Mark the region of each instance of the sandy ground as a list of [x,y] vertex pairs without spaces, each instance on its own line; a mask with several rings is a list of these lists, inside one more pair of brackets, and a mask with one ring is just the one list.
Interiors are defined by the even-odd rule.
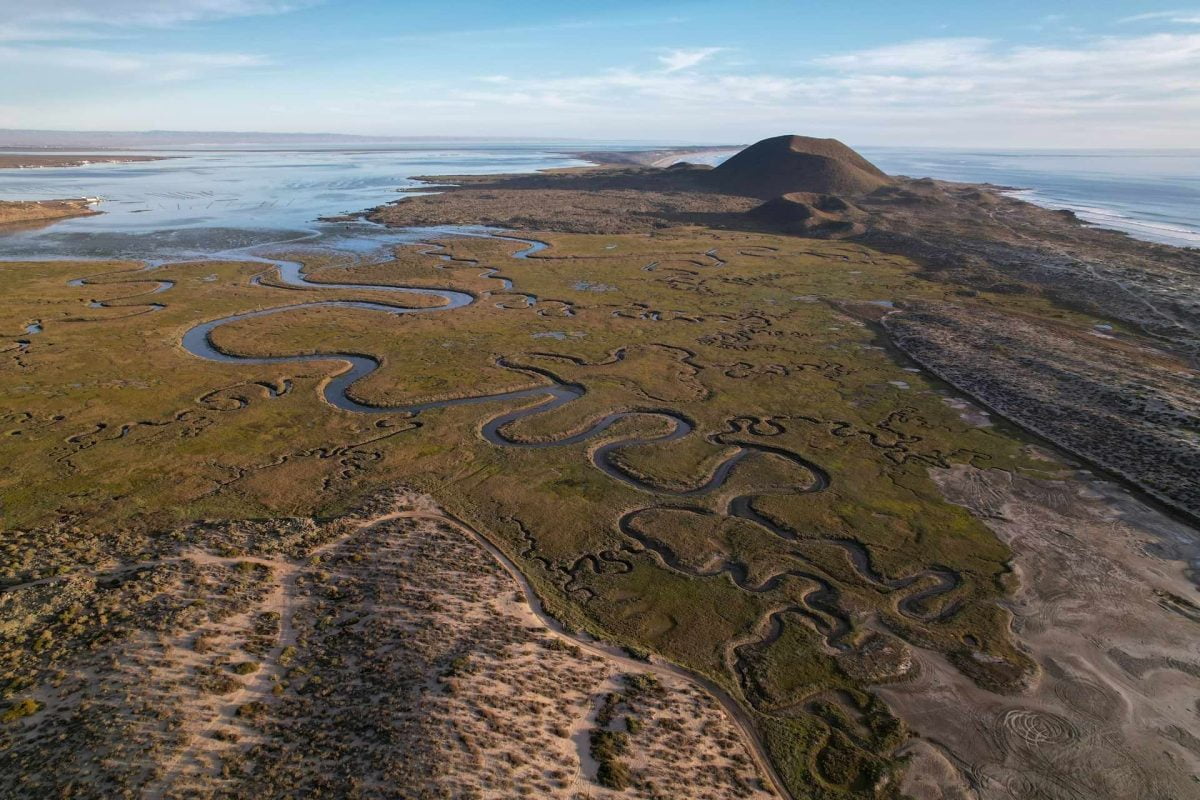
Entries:
[[99,163],[126,163],[162,160],[166,157],[154,156],[122,155],[58,155],[0,154],[0,169],[29,168],[73,167]]
[[99,213],[83,200],[49,200],[45,201],[0,201],[0,226],[14,226],[24,224],[44,222],[69,217],[89,215]]
[[[285,708],[280,726],[266,725],[264,736],[309,729],[335,740],[343,734],[332,720],[359,710],[354,696],[377,698],[381,684],[369,672],[398,671],[397,690],[361,745],[366,748],[383,736],[396,736],[397,752],[371,759],[378,772],[360,771],[355,777],[365,786],[386,784],[394,775],[411,780],[424,769],[422,790],[432,796],[499,798],[518,796],[580,798],[682,796],[709,798],[776,796],[762,787],[751,753],[715,699],[692,684],[651,665],[598,653],[547,627],[532,610],[518,584],[459,525],[447,519],[424,497],[404,496],[402,510],[343,542],[329,547],[321,562],[324,582],[352,604],[362,583],[370,600],[356,606],[375,618],[355,623],[370,628],[365,638],[328,643],[352,664],[365,656],[407,648],[412,658],[385,658],[365,672],[357,667],[325,674],[323,683],[338,685],[338,691],[316,718],[293,717]],[[588,747],[592,732],[600,728],[627,732],[628,749],[624,757],[634,787],[626,792],[611,792],[597,784],[597,765]],[[302,669],[326,670],[321,620],[334,612],[313,586],[293,617],[300,650],[295,663]],[[414,693],[404,688],[403,675],[415,665],[425,674],[425,689]],[[630,692],[631,676],[653,676],[657,692]],[[250,754],[252,759],[275,754],[277,743]],[[608,720],[597,719],[605,702],[616,710]],[[353,642],[370,646],[361,654]]]
[[1146,506],[1115,485],[1081,472],[1068,481],[1021,478],[999,471],[961,466],[933,473],[950,499],[971,509],[1014,549],[1013,569],[1020,584],[1008,604],[1013,616],[1012,628],[1041,669],[1032,687],[1017,696],[1001,696],[979,689],[932,652],[918,651],[922,674],[912,682],[882,690],[883,696],[923,739],[909,746],[914,758],[905,789],[918,800],[964,798],[1162,800],[1200,797],[1200,635],[1200,607],[1195,603],[1196,589],[1185,576],[1187,560],[1195,556],[1195,532]]
[[[25,692],[41,705],[33,715],[5,727],[0,745],[0,797],[134,795],[151,798],[324,796],[329,797],[588,798],[687,797],[699,800],[775,797],[744,734],[710,693],[667,668],[615,654],[546,626],[513,576],[472,534],[422,497],[399,492],[354,520],[333,523],[324,542],[301,559],[246,557],[188,548],[177,556],[37,581],[8,589],[1,598],[15,609],[49,603],[66,613],[90,603],[93,591],[120,583],[145,605],[122,617],[123,633],[96,640],[40,685]],[[600,729],[616,734],[625,742],[619,759],[630,786],[622,792],[601,787],[590,741]],[[148,610],[170,596],[171,614]]]

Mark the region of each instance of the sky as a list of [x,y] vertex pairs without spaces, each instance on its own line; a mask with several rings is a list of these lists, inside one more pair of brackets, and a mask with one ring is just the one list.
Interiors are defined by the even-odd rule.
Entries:
[[1193,147],[1200,143],[1200,6],[1111,1],[978,3],[959,0],[736,0],[608,0],[604,2],[463,0],[0,0],[0,127],[72,130],[213,130],[352,133],[373,136],[505,136],[700,143],[741,143],[780,133],[832,136],[856,145],[999,147]]

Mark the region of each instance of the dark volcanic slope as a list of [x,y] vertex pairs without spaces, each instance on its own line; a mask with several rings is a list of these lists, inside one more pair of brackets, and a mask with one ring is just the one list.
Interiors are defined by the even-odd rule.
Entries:
[[775,227],[784,232],[812,235],[848,236],[861,233],[866,229],[861,223],[867,214],[838,196],[833,195],[794,192],[781,195],[769,200],[748,213],[749,217],[769,227]]
[[793,192],[805,192],[853,196],[865,194],[892,183],[888,176],[856,152],[837,140],[787,135],[762,140],[729,159],[711,172],[708,178],[713,187],[725,193],[751,196],[766,199]]

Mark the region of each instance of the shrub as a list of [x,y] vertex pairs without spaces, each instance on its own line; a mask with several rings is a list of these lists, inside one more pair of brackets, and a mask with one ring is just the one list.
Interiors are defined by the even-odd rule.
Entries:
[[624,681],[629,691],[630,696],[635,698],[644,695],[654,696],[660,694],[663,689],[662,684],[656,676],[646,673],[636,673],[624,675]]
[[258,719],[265,715],[268,710],[266,705],[261,702],[255,701],[238,706],[235,713],[237,717],[245,719]]
[[621,701],[620,695],[613,693],[607,694],[601,707],[597,712],[596,719],[597,724],[603,727],[607,727],[616,716],[617,709]]
[[623,648],[629,657],[644,662],[649,663],[651,660],[651,653],[648,649],[628,645]]
[[454,657],[447,668],[443,673],[443,678],[448,678],[457,677],[470,674],[472,672],[469,654],[465,654]]
[[213,694],[222,695],[231,693],[242,687],[241,683],[230,675],[224,674],[213,674],[202,677],[200,682],[200,686],[203,691]]
[[9,723],[30,716],[41,710],[43,704],[31,698],[27,698],[14,704],[0,716],[0,722]]
[[597,773],[597,780],[603,786],[618,791],[624,790],[631,785],[631,776],[628,767],[622,761],[600,762]]
[[590,737],[590,753],[598,763],[597,779],[600,784],[608,788],[620,791],[630,787],[631,777],[628,766],[619,759],[628,750],[628,736],[623,732],[600,730],[593,730]]
[[613,760],[625,754],[628,748],[628,736],[622,732],[602,730],[592,730],[590,737],[590,750],[593,757],[598,761]]

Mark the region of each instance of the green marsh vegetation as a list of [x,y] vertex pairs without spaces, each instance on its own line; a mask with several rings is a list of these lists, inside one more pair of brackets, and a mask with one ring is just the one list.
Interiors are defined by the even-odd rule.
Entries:
[[[415,246],[399,248],[394,259],[368,264],[337,255],[297,254],[313,281],[452,287],[475,293],[479,301],[451,312],[397,316],[348,307],[303,309],[236,322],[215,330],[213,344],[228,353],[255,356],[357,351],[376,358],[382,366],[350,389],[360,403],[390,406],[549,385],[549,377],[587,390],[579,400],[513,422],[501,430],[512,441],[553,443],[614,412],[636,412],[596,436],[561,447],[502,447],[479,435],[484,422],[535,399],[381,414],[346,412],[324,403],[320,389],[344,366],[336,360],[256,365],[204,362],[180,348],[182,334],[205,319],[308,300],[351,299],[410,305],[429,301],[372,290],[289,289],[249,283],[263,264],[220,262],[168,265],[144,274],[137,263],[0,264],[4,292],[0,454],[10,468],[0,481],[5,532],[0,577],[9,586],[110,562],[149,559],[185,545],[215,547],[197,521],[333,517],[389,485],[410,485],[484,533],[521,567],[552,610],[569,625],[688,667],[729,689],[751,712],[774,759],[799,796],[834,797],[882,792],[904,731],[868,691],[872,683],[909,678],[903,654],[911,645],[938,650],[981,684],[1011,690],[1028,678],[1030,665],[1008,636],[1008,615],[997,603],[1011,587],[1006,548],[966,511],[943,500],[926,470],[957,463],[1036,473],[1046,465],[1027,456],[1024,441],[1002,426],[978,427],[945,402],[946,390],[897,360],[881,340],[876,321],[892,302],[945,299],[953,290],[916,276],[912,263],[853,244],[687,228],[646,236],[543,235],[551,247],[529,259],[511,259],[518,243],[455,237],[442,241],[443,261]],[[610,462],[633,483],[596,468],[593,455],[605,443],[661,436],[671,428],[663,410],[688,420],[694,429],[684,438],[615,448]],[[1071,315],[1024,297],[980,295],[971,302],[1063,318]],[[267,555],[283,545],[254,537],[218,543],[227,557]],[[690,494],[742,447],[755,449],[713,490]],[[514,282],[512,291],[480,273],[490,267]],[[880,648],[901,654],[881,666],[868,657]],[[260,665],[244,660],[231,672],[250,677]],[[300,553],[317,543],[299,535],[288,545]],[[149,298],[157,280],[175,281],[169,292]],[[84,288],[67,280],[104,273]],[[19,333],[36,320],[44,329],[33,337]],[[92,299],[113,300],[115,307],[90,308]]]

